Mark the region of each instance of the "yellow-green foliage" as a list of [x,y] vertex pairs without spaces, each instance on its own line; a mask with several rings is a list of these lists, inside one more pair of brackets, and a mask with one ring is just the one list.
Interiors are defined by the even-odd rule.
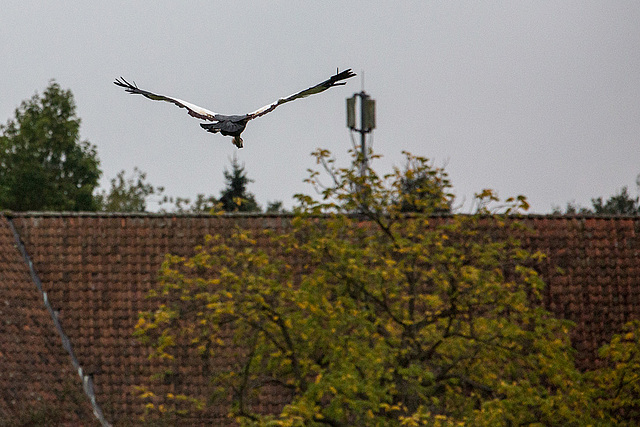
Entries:
[[[508,199],[498,213],[490,208],[499,201],[488,189],[477,195],[477,214],[436,218],[428,214],[452,205],[446,173],[429,165],[427,159],[407,155],[409,167],[379,178],[373,171],[361,176],[356,153],[352,168],[337,168],[326,150],[314,153],[332,182],[326,187],[319,182],[320,173],[313,172],[309,180],[322,194],[321,201],[299,195],[300,206],[286,235],[269,235],[270,245],[255,246],[257,237],[238,229],[229,240],[213,235],[188,259],[168,256],[162,268],[162,279],[152,295],[158,304],[158,310],[141,314],[136,333],[153,345],[156,357],[172,358],[178,342],[193,347],[205,360],[218,352],[231,352],[231,343],[222,339],[224,332],[234,335],[234,348],[243,348],[236,365],[212,373],[212,383],[219,386],[224,400],[233,390],[234,400],[230,416],[247,425],[305,426],[309,425],[430,426],[479,425],[590,425],[598,415],[585,377],[575,369],[568,337],[569,323],[555,319],[539,306],[543,284],[534,267],[543,255],[526,253],[510,236],[514,221],[504,221],[505,215],[527,208],[524,197]],[[620,394],[632,396],[637,390],[638,355],[630,356],[615,342],[606,355],[628,364],[626,380],[610,374],[597,379],[603,384],[622,384]],[[293,396],[281,413],[267,416],[254,413],[251,404],[262,387],[277,385]],[[424,195],[403,192],[403,180],[417,176],[433,177]],[[417,207],[413,213],[406,213],[407,206]]]
[[599,411],[598,416],[607,417],[621,425],[636,426],[640,417],[640,322],[636,320],[625,325],[622,332],[614,336],[609,344],[600,349],[600,356],[608,365],[597,371],[589,373],[588,376],[593,383],[592,389],[594,401]]

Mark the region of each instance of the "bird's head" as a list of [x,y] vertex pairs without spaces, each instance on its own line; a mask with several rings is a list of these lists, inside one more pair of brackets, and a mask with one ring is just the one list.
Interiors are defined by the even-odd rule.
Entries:
[[243,139],[238,135],[239,136],[234,136],[233,141],[233,143],[238,149],[243,148]]

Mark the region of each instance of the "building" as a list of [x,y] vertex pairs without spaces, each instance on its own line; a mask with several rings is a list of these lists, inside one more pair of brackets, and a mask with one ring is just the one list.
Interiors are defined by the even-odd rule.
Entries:
[[[156,280],[159,267],[167,253],[189,256],[207,234],[230,235],[236,225],[249,230],[286,229],[288,216],[266,215],[227,216],[152,214],[4,213],[0,218],[0,418],[49,417],[60,424],[77,425],[97,425],[101,416],[112,425],[135,425],[145,409],[135,392],[135,386],[148,384],[154,361],[147,358],[149,351],[131,335],[139,312],[152,308],[145,296]],[[548,255],[540,272],[546,283],[544,305],[556,315],[576,322],[571,339],[577,351],[577,365],[584,369],[599,366],[596,350],[611,338],[627,320],[640,317],[640,217],[524,216],[521,220],[534,231],[522,236],[523,247],[532,250],[540,250]],[[185,358],[179,368],[192,379],[187,385],[197,394],[206,390],[207,382],[198,363]],[[215,425],[227,423],[227,407],[219,407],[206,414],[206,422]],[[276,394],[260,402],[264,411],[276,410],[287,398]],[[170,392],[175,385],[167,384],[164,390]]]

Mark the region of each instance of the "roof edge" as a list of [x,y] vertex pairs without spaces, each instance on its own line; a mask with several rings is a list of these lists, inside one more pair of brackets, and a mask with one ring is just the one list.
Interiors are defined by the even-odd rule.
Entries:
[[[273,213],[251,212],[229,212],[218,215],[206,213],[166,212],[98,212],[82,211],[78,212],[72,211],[25,211],[19,212],[8,210],[0,211],[0,215],[10,218],[21,217],[96,217],[101,218],[126,217],[173,218],[177,217],[192,218],[213,218],[217,217],[228,218],[291,218],[296,215],[293,213]],[[518,219],[587,219],[616,220],[625,219],[640,220],[640,215],[613,215],[609,214],[605,215],[589,214],[541,214],[533,213],[531,214],[521,213],[507,215],[510,217]],[[441,214],[431,214],[430,217],[435,217],[471,216],[474,214],[468,213],[443,213]],[[331,216],[331,214],[311,215],[317,217]],[[410,212],[407,217],[413,216]]]
[[20,254],[29,272],[31,280],[39,292],[43,303],[61,339],[62,346],[70,357],[72,365],[82,381],[83,390],[92,407],[94,416],[105,427],[111,427],[111,425],[106,419],[96,399],[93,381],[91,377],[85,374],[76,356],[68,336],[65,332],[63,328],[56,312],[51,305],[46,291],[44,291],[41,280],[29,255],[23,242],[21,237],[12,220],[8,218],[7,222],[13,235],[16,248]]
[[9,218],[20,217],[102,217],[106,218],[117,217],[157,217],[164,218],[183,217],[198,218],[233,217],[281,217],[285,218],[295,216],[291,213],[260,213],[238,212],[225,213],[220,215],[205,213],[163,212],[159,213],[153,212],[96,212],[82,211],[78,212],[70,211],[27,211],[19,212],[7,210],[0,212],[0,214]]

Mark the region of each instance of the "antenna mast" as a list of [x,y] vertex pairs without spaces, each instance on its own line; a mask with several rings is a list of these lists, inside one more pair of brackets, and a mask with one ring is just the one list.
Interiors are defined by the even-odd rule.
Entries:
[[[354,95],[346,100],[347,120],[347,126],[351,131],[360,133],[361,169],[360,173],[363,178],[366,174],[368,169],[368,155],[366,147],[366,135],[372,132],[376,125],[375,120],[375,100],[370,97],[364,90],[364,70],[361,73],[361,92]],[[359,99],[359,110],[360,128],[357,128],[356,121],[356,99]]]

